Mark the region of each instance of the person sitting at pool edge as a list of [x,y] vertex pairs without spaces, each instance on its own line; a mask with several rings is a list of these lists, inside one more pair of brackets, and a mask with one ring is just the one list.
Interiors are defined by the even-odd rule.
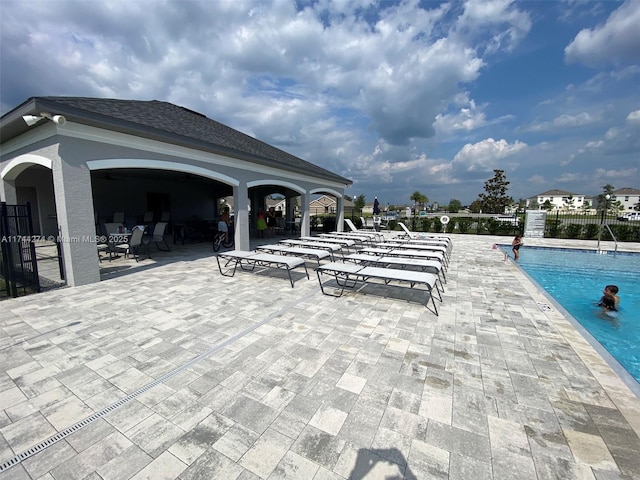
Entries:
[[519,250],[522,245],[524,245],[524,243],[522,240],[520,235],[516,235],[513,241],[512,242],[512,250],[514,254],[514,259],[517,261],[519,258]]

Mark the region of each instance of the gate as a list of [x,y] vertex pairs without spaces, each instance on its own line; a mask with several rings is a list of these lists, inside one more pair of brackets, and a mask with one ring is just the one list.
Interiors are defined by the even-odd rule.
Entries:
[[24,294],[40,292],[40,285],[37,266],[30,205],[8,205],[4,202],[0,202],[0,297],[6,296],[17,297],[20,293]]

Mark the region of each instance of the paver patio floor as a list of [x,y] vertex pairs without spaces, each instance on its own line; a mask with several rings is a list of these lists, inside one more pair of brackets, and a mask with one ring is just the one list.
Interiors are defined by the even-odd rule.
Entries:
[[[282,271],[239,272],[233,277],[220,276],[213,253],[176,254],[174,261],[135,269],[93,285],[62,289],[0,302],[0,466],[0,479],[315,479],[593,479],[640,478],[640,400],[557,309],[540,307],[548,300],[513,263],[491,247],[494,242],[508,243],[508,237],[452,235],[454,247],[438,318],[423,306],[424,293],[405,289],[369,286],[338,298],[322,295],[310,262],[311,279],[294,270],[294,289]],[[565,245],[562,241],[530,239],[528,245]],[[61,432],[61,436],[44,449],[40,443]],[[15,461],[16,455],[35,447],[34,454]],[[575,245],[594,247],[592,242],[571,242]],[[624,246],[640,252],[638,244]],[[79,423],[71,434],[64,430]]]

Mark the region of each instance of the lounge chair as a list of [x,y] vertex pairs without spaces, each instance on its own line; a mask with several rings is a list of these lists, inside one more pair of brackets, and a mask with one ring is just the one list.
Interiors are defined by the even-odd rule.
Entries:
[[[295,286],[291,274],[291,270],[300,267],[304,268],[306,276],[309,280],[309,276],[305,262],[302,258],[251,251],[244,251],[234,250],[217,254],[216,259],[221,274],[225,276],[234,276],[238,266],[243,270],[249,271],[253,271],[256,266],[280,269],[286,269],[292,288]],[[220,259],[226,260],[224,267],[233,266],[230,274],[223,272],[223,267],[221,264]]]
[[423,271],[430,271],[438,276],[440,281],[440,285],[444,292],[444,283],[446,283],[446,276],[443,263],[437,260],[433,260],[417,258],[386,256],[381,256],[363,253],[355,253],[344,257],[344,261],[350,261],[366,265],[406,269],[417,268]]
[[345,219],[344,221],[353,233],[360,235],[364,235],[369,237],[375,241],[380,241],[385,237],[381,234],[373,231],[367,231],[359,230],[353,223],[350,219]]
[[326,250],[291,246],[277,245],[264,245],[256,247],[257,251],[261,252],[284,255],[288,255],[316,260],[320,267],[320,260],[328,258],[332,261],[334,260],[332,252]]
[[366,247],[360,250],[360,253],[371,254],[381,256],[401,257],[408,258],[419,258],[433,260],[437,260],[441,262],[446,269],[448,267],[444,254],[440,252],[424,250],[398,249],[374,247]]
[[[396,281],[404,283],[409,283],[411,288],[417,285],[422,285],[426,287],[427,297],[424,304],[428,308],[430,298],[434,308],[434,312],[438,317],[438,312],[433,293],[434,289],[438,294],[438,298],[442,303],[442,296],[438,286],[438,277],[432,273],[358,265],[347,263],[333,262],[316,268],[317,277],[323,294],[341,297],[345,288],[353,288],[358,283],[372,283],[371,280],[382,280],[386,286],[392,281]],[[333,276],[340,290],[339,294],[328,293],[324,287],[321,275]]]
[[331,243],[319,241],[312,241],[293,239],[284,239],[279,242],[281,244],[298,247],[307,248],[311,248],[329,251],[334,255],[338,251],[342,256],[342,246],[336,243]]
[[430,239],[434,238],[439,239],[444,239],[449,242],[451,242],[450,236],[442,235],[438,235],[423,233],[413,232],[409,230],[403,222],[398,222],[398,224],[404,231],[406,236],[410,239]]

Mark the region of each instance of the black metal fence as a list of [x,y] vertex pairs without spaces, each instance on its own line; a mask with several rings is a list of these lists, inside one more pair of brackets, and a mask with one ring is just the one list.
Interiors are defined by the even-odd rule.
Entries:
[[4,202],[0,202],[0,297],[16,297],[21,294],[40,292],[40,286],[37,266],[30,205],[8,205]]
[[[600,239],[606,241],[612,240],[609,230],[601,227],[606,223],[614,234],[616,240],[622,242],[640,242],[640,222],[620,220],[617,215],[611,214],[602,215],[566,214],[559,212],[547,213],[545,224],[545,238],[556,238],[594,240]],[[526,216],[525,212],[509,217],[504,216],[498,219],[488,215],[445,214],[451,219],[446,225],[441,222],[442,215],[401,219],[412,230],[418,232],[449,233],[455,233],[481,235],[500,235],[511,236],[524,233]],[[396,221],[388,221],[385,228],[390,230],[399,230]],[[359,226],[359,218],[354,222]]]

